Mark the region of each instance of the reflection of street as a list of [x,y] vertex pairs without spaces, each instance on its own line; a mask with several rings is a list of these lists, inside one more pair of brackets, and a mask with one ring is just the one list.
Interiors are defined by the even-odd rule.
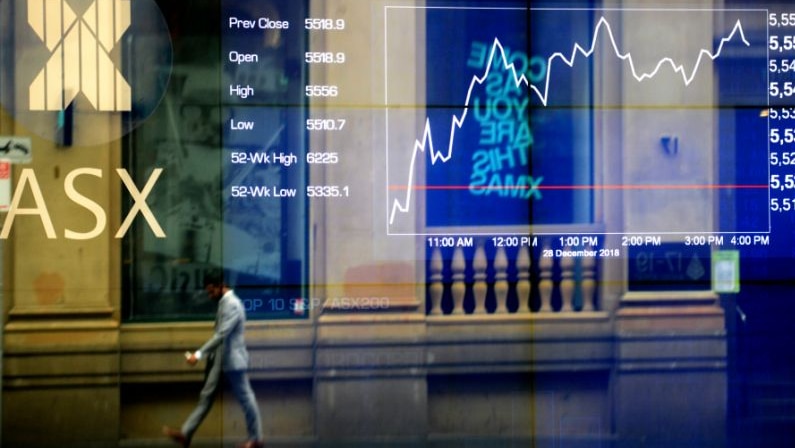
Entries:
[[[281,205],[279,201],[248,200],[232,201],[221,198],[224,193],[221,164],[224,151],[219,152],[220,139],[217,129],[220,117],[218,107],[198,104],[180,104],[181,100],[168,97],[166,108],[171,114],[179,110],[179,118],[172,121],[181,125],[172,127],[171,138],[153,143],[157,157],[153,165],[164,169],[164,174],[159,194],[153,198],[150,205],[154,213],[162,219],[168,239],[157,239],[150,232],[142,231],[145,260],[140,260],[139,267],[142,295],[136,303],[150,313],[165,317],[190,311],[211,312],[208,301],[195,291],[202,290],[201,279],[208,268],[221,265],[233,272],[233,276],[256,277],[259,284],[277,284],[280,272]],[[280,185],[281,171],[275,166],[246,170],[237,180],[252,185]],[[196,95],[186,91],[181,98],[192,98]],[[186,81],[183,86],[193,85]]]

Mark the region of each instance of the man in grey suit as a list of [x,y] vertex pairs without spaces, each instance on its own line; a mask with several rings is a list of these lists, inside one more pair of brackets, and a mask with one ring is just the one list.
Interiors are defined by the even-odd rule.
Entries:
[[247,373],[248,363],[248,354],[244,339],[245,312],[242,302],[225,282],[221,271],[214,271],[205,275],[204,282],[205,289],[211,299],[218,301],[214,334],[200,349],[193,353],[186,353],[187,363],[195,366],[200,359],[206,358],[205,380],[197,406],[183,424],[180,430],[164,427],[164,433],[185,448],[189,447],[194,433],[211,408],[222,376],[226,377],[236,398],[244,411],[248,435],[248,439],[242,447],[249,448],[263,447],[263,438],[259,410]]

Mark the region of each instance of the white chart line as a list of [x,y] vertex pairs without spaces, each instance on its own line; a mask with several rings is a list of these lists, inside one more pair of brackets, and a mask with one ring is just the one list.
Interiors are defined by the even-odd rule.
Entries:
[[602,16],[596,25],[590,48],[586,50],[576,42],[568,59],[562,52],[556,52],[548,58],[546,75],[543,92],[529,82],[524,74],[518,75],[514,63],[509,63],[503,47],[499,39],[495,37],[488,59],[485,72],[480,76],[473,76],[468,89],[462,113],[458,116],[453,114],[447,153],[435,152],[429,118],[427,118],[421,139],[415,141],[410,163],[404,205],[396,198],[393,203],[389,218],[389,225],[393,225],[396,212],[406,213],[410,210],[414,180],[415,166],[418,154],[429,150],[432,164],[440,160],[445,164],[452,156],[456,131],[462,127],[467,117],[472,93],[476,85],[480,85],[487,79],[492,67],[495,55],[498,51],[502,60],[504,69],[511,71],[516,87],[524,85],[536,94],[543,105],[547,105],[553,61],[559,59],[569,67],[573,67],[577,53],[589,59],[595,50],[601,30],[605,30],[617,58],[628,63],[633,76],[639,83],[656,75],[664,65],[668,64],[675,73],[681,74],[685,86],[689,86],[694,79],[705,56],[712,61],[719,57],[725,44],[731,41],[738,33],[744,45],[749,46],[739,18],[727,37],[722,38],[714,54],[706,49],[701,49],[692,71],[688,76],[683,65],[677,64],[670,56],[660,60],[652,71],[638,74],[630,52],[622,54],[618,47],[610,25]]

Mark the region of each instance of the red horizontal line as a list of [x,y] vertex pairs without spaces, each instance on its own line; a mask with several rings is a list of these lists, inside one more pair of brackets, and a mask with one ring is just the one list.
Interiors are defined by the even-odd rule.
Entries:
[[530,189],[545,190],[734,190],[757,189],[768,189],[770,185],[762,184],[743,184],[739,185],[725,184],[707,184],[703,185],[693,184],[671,185],[637,184],[635,185],[620,184],[616,185],[550,185],[528,186],[479,186],[457,185],[418,185],[409,187],[405,185],[390,185],[388,190],[406,190],[410,188],[414,190],[468,190],[470,189],[478,191],[493,190],[497,191],[502,190],[526,190]]

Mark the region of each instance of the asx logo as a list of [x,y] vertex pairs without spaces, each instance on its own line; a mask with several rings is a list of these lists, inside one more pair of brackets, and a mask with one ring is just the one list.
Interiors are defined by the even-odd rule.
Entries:
[[[0,233],[0,240],[8,238],[16,218],[21,215],[38,215],[41,221],[48,239],[58,239],[43,193],[33,169],[27,168],[22,170]],[[155,168],[140,191],[126,169],[116,169],[118,176],[134,202],[127,215],[116,233],[114,238],[123,238],[131,226],[137,215],[141,214],[157,238],[166,238],[166,235],[147,203],[147,198],[162,172],[162,168]],[[80,232],[68,229],[64,229],[64,238],[72,240],[86,240],[99,236],[107,227],[107,215],[101,205],[77,190],[75,184],[78,177],[84,176],[103,177],[102,170],[95,168],[78,168],[69,172],[64,179],[64,191],[69,200],[87,210],[94,215],[95,225],[90,231]],[[26,191],[30,191],[36,207],[22,207],[22,199]]]
[[114,63],[111,53],[125,32],[130,27],[131,17],[130,0],[94,0],[80,17],[65,0],[27,0],[28,23],[50,52],[49,59],[34,78],[29,87],[30,110],[63,111],[81,91],[95,110],[122,112],[131,110],[132,99],[130,86]]

